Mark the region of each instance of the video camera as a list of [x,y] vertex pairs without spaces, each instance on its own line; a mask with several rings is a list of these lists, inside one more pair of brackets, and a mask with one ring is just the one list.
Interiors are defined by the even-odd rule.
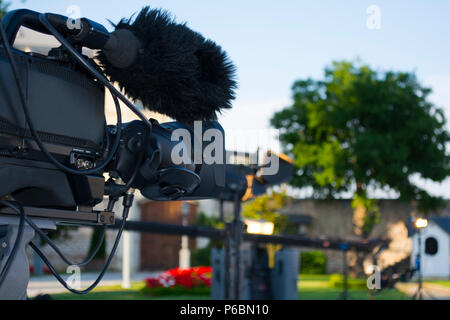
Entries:
[[[14,74],[4,50],[0,51],[0,135],[0,180],[9,182],[0,185],[0,197],[8,195],[25,205],[30,206],[71,209],[92,207],[102,201],[104,195],[113,192],[115,180],[120,179],[130,187],[139,189],[145,197],[155,200],[181,200],[214,197],[225,184],[225,156],[214,163],[204,163],[203,152],[209,143],[202,140],[204,132],[214,130],[217,149],[224,148],[223,130],[218,122],[210,121],[213,111],[229,104],[227,98],[205,97],[205,111],[200,111],[194,102],[199,99],[192,99],[183,105],[174,105],[174,99],[164,95],[162,84],[154,80],[155,88],[151,88],[159,102],[156,109],[151,104],[146,107],[165,113],[183,121],[160,124],[156,121],[145,119],[107,127],[104,112],[104,84],[81,63],[77,63],[70,49],[64,46],[50,49],[48,56],[29,52],[11,51],[15,60],[33,128],[29,124],[21,106],[19,89],[14,80]],[[26,27],[42,33],[52,34],[54,29],[81,55],[81,47],[101,50],[100,58],[103,62],[104,70],[110,70],[111,77],[121,83],[127,83],[126,91],[134,92],[134,98],[148,99],[145,89],[149,85],[147,71],[154,73],[158,62],[177,64],[177,60],[166,61],[164,57],[154,61],[165,48],[155,49],[163,40],[153,39],[152,48],[145,47],[147,39],[137,38],[138,32],[131,33],[133,27],[155,32],[151,22],[167,28],[159,33],[181,33],[194,37],[193,42],[199,42],[199,35],[186,27],[169,22],[163,12],[145,9],[140,14],[133,25],[109,33],[101,24],[82,18],[78,29],[72,28],[71,19],[55,14],[42,14],[26,9],[9,12],[2,22],[9,45],[13,45],[15,37],[20,27]],[[168,80],[161,74],[159,79],[168,81],[164,89],[173,91],[173,96],[193,95],[194,89],[187,87],[182,93],[180,87],[186,83],[184,71]],[[192,153],[183,156],[184,162],[174,164],[171,157],[173,148],[180,143],[187,144],[180,151]],[[133,84],[128,76],[123,79],[116,74],[127,71],[127,67],[140,68],[143,75],[137,75]],[[171,140],[176,129],[188,131],[194,138],[187,142]],[[72,170],[63,170],[47,157],[34,138],[33,130],[45,149],[60,163]],[[189,45],[197,47],[198,70],[190,75],[192,82],[204,75],[196,75],[203,67],[200,55],[201,43]],[[194,137],[194,120],[201,120],[200,137]],[[85,58],[83,62],[102,72],[93,60]],[[206,90],[219,84],[202,79]],[[112,179],[106,183],[102,173],[108,173]],[[186,51],[184,59],[190,60],[192,53]],[[141,59],[153,59],[153,65],[145,69],[150,63]],[[194,152],[200,153],[200,159],[194,159]],[[180,62],[184,52],[177,52]],[[234,86],[230,71],[228,81]],[[218,59],[211,54],[205,59]],[[211,94],[198,91],[198,96]],[[48,29],[43,21],[54,27]],[[188,109],[197,111],[190,113]]]
[[[167,12],[146,7],[133,19],[122,19],[111,34],[103,25],[85,18],[73,20],[65,16],[22,9],[9,12],[0,23],[0,182],[0,213],[2,232],[7,239],[11,222],[17,238],[6,260],[0,258],[0,296],[15,297],[23,296],[29,276],[24,248],[28,243],[44,261],[61,284],[74,293],[84,294],[93,289],[102,278],[117,248],[133,199],[134,189],[138,189],[146,198],[163,201],[216,198],[225,190],[226,167],[224,130],[216,120],[217,112],[230,108],[236,86],[235,68],[221,48],[184,24],[177,24]],[[123,196],[122,222],[112,249],[97,280],[85,290],[74,290],[60,277],[46,257],[31,241],[36,231],[66,263],[81,266],[92,260],[104,237],[106,225],[114,224],[114,204]],[[38,224],[42,217],[50,221],[100,225],[104,228],[102,237],[90,256],[84,261],[76,264],[69,261],[46,235]],[[21,26],[52,36],[62,44],[50,50],[47,55],[17,50],[12,46]],[[140,100],[144,107],[171,117],[175,122],[162,123],[149,119],[110,82],[114,82],[134,101]],[[112,94],[117,116],[117,125],[107,125],[104,112],[105,87]],[[120,100],[140,119],[122,124]],[[101,202],[106,195],[110,198],[105,211],[94,211],[93,207]],[[96,50],[95,59],[86,57],[82,52],[83,47]],[[11,268],[15,274],[6,282],[6,275]],[[20,216],[14,224],[8,215]],[[34,230],[25,232],[26,227]]]

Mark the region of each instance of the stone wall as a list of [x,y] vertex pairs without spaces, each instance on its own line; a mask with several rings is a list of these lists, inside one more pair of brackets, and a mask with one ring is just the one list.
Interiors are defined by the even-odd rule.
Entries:
[[[307,228],[307,235],[313,237],[334,237],[348,239],[360,239],[353,232],[353,209],[351,206],[351,200],[300,200],[294,199],[281,211],[286,214],[296,214],[309,215],[312,219],[311,223]],[[380,210],[380,221],[374,228],[370,235],[370,238],[382,238],[391,240],[388,248],[381,252],[377,260],[377,265],[381,268],[391,265],[402,260],[411,254],[412,246],[411,240],[408,236],[407,225],[411,218],[419,215],[414,205],[396,200],[389,200],[383,199],[378,202]],[[342,272],[343,264],[342,253],[334,250],[323,250],[327,256],[327,269],[328,273]],[[373,264],[373,256],[368,255],[364,262],[364,267],[366,268]],[[356,258],[355,254],[350,252],[348,258],[350,266],[354,265]],[[449,214],[448,208],[438,214],[445,215]],[[308,248],[301,248],[304,250],[312,250]]]

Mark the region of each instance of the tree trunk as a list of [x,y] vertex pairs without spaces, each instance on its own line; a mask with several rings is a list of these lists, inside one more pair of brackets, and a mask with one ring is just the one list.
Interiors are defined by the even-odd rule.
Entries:
[[[353,234],[360,238],[365,238],[368,236],[365,232],[364,228],[367,214],[369,214],[367,208],[360,204],[353,208],[353,215],[352,219],[353,227]],[[349,264],[350,270],[352,276],[361,277],[365,276],[363,263],[368,253],[362,252],[355,252],[355,256]],[[366,193],[360,182],[357,182],[357,187],[356,196],[362,196]]]

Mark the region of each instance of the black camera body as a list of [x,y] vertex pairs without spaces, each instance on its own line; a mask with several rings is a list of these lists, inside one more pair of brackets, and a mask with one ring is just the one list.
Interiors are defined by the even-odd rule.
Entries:
[[[75,166],[81,161],[90,162],[93,167],[96,161],[101,157],[105,142],[104,89],[90,77],[66,63],[48,58],[30,55],[16,50],[14,54],[25,90],[27,103],[37,131],[42,140],[58,161]],[[20,104],[18,89],[13,80],[12,71],[2,51],[0,55],[0,110],[0,180],[6,182],[0,185],[0,197],[10,194],[26,205],[73,208],[77,206],[94,205],[100,201],[101,181],[92,177],[68,177],[49,163],[36,144],[30,134]],[[76,194],[90,193],[89,200],[77,198]],[[93,191],[84,187],[89,185],[96,181]]]

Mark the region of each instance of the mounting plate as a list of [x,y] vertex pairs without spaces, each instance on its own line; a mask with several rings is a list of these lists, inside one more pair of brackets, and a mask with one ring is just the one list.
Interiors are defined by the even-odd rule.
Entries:
[[[56,222],[63,222],[79,224],[111,225],[115,224],[115,219],[114,212],[104,211],[81,211],[58,209],[48,208],[28,207],[24,207],[25,212],[27,216],[37,218],[44,218],[52,220]],[[0,215],[13,215],[20,216],[17,212],[8,207],[0,208]]]

